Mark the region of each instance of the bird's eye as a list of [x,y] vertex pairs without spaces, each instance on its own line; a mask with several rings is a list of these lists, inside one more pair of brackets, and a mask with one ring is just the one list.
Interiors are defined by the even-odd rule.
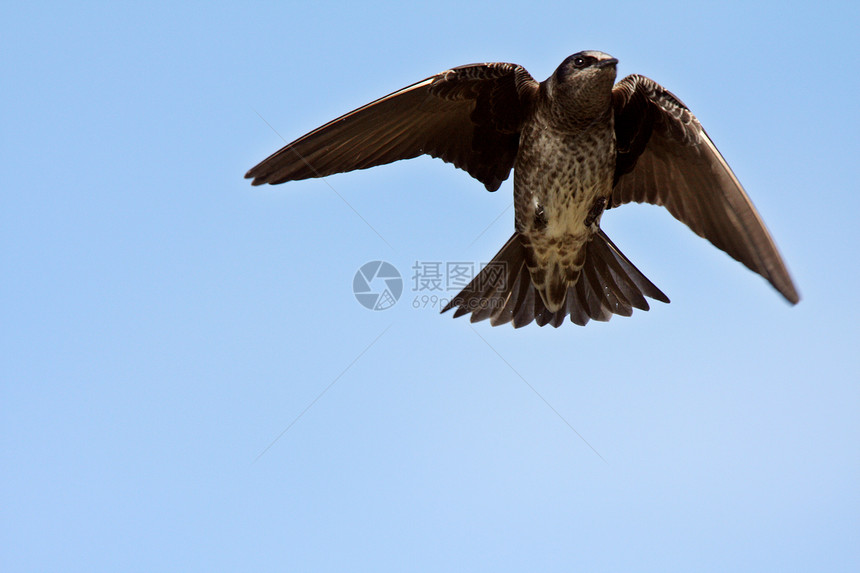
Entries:
[[578,68],[582,68],[585,67],[586,63],[586,59],[584,57],[578,56],[573,59],[573,61],[574,67]]

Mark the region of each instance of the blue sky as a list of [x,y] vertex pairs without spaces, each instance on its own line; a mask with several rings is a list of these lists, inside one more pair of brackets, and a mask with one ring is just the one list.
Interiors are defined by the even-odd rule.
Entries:
[[[860,569],[860,333],[856,162],[859,149],[857,3],[556,3],[524,8],[522,3],[354,3],[219,5],[8,3],[0,10],[0,160],[2,164],[2,381],[0,387],[0,561],[6,571],[854,571]],[[804,299],[793,309],[765,283],[657,208],[636,205],[607,213],[602,226],[629,258],[672,299],[672,303],[583,328],[492,328],[418,307],[409,269],[418,261],[487,261],[512,233],[511,182],[492,195],[463,172],[430,158],[282,186],[252,188],[242,174],[287,141],[370,100],[455,65],[484,61],[516,61],[542,81],[569,53],[600,49],[620,59],[619,76],[638,72],[659,81],[691,106],[748,190],[781,248]],[[393,308],[374,312],[359,305],[351,291],[356,270],[372,259],[389,261],[405,276],[403,296]]]

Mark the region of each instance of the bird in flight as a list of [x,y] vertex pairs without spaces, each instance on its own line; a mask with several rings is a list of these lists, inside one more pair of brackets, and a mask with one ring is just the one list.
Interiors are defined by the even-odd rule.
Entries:
[[471,322],[488,319],[493,326],[510,322],[517,328],[530,323],[559,327],[569,315],[571,322],[584,326],[590,319],[606,321],[614,314],[631,316],[633,309],[649,310],[646,297],[667,303],[669,299],[627,259],[599,226],[604,210],[632,202],[662,205],[679,221],[764,278],[793,305],[800,298],[775,244],[751,200],[695,116],[674,94],[642,75],[630,75],[615,84],[617,60],[601,51],[582,51],[566,58],[548,79],[539,83],[521,66],[509,63],[484,63],[453,68],[402,89],[340,117],[290,143],[247,172],[254,185],[275,184],[363,169],[425,154],[455,164],[494,192],[514,170],[515,232],[490,263],[441,311],[456,308],[455,317],[471,313]]

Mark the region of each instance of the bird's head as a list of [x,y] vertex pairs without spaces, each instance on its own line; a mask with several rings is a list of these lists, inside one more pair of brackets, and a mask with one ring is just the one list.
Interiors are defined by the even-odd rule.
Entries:
[[617,60],[608,54],[598,51],[582,51],[568,57],[558,67],[551,77],[544,82],[548,96],[555,102],[570,110],[577,110],[580,114],[605,113],[609,106],[612,88],[615,81]]

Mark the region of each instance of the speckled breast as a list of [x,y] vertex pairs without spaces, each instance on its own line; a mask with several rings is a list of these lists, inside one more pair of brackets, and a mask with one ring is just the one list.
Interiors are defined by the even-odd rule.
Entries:
[[549,309],[556,310],[562,306],[568,287],[575,283],[584,262],[586,244],[592,234],[597,232],[601,214],[611,193],[615,164],[615,136],[611,118],[574,133],[561,133],[536,122],[525,129],[521,135],[520,150],[515,164],[514,189],[517,230],[521,233],[527,254],[526,259],[532,279]]

